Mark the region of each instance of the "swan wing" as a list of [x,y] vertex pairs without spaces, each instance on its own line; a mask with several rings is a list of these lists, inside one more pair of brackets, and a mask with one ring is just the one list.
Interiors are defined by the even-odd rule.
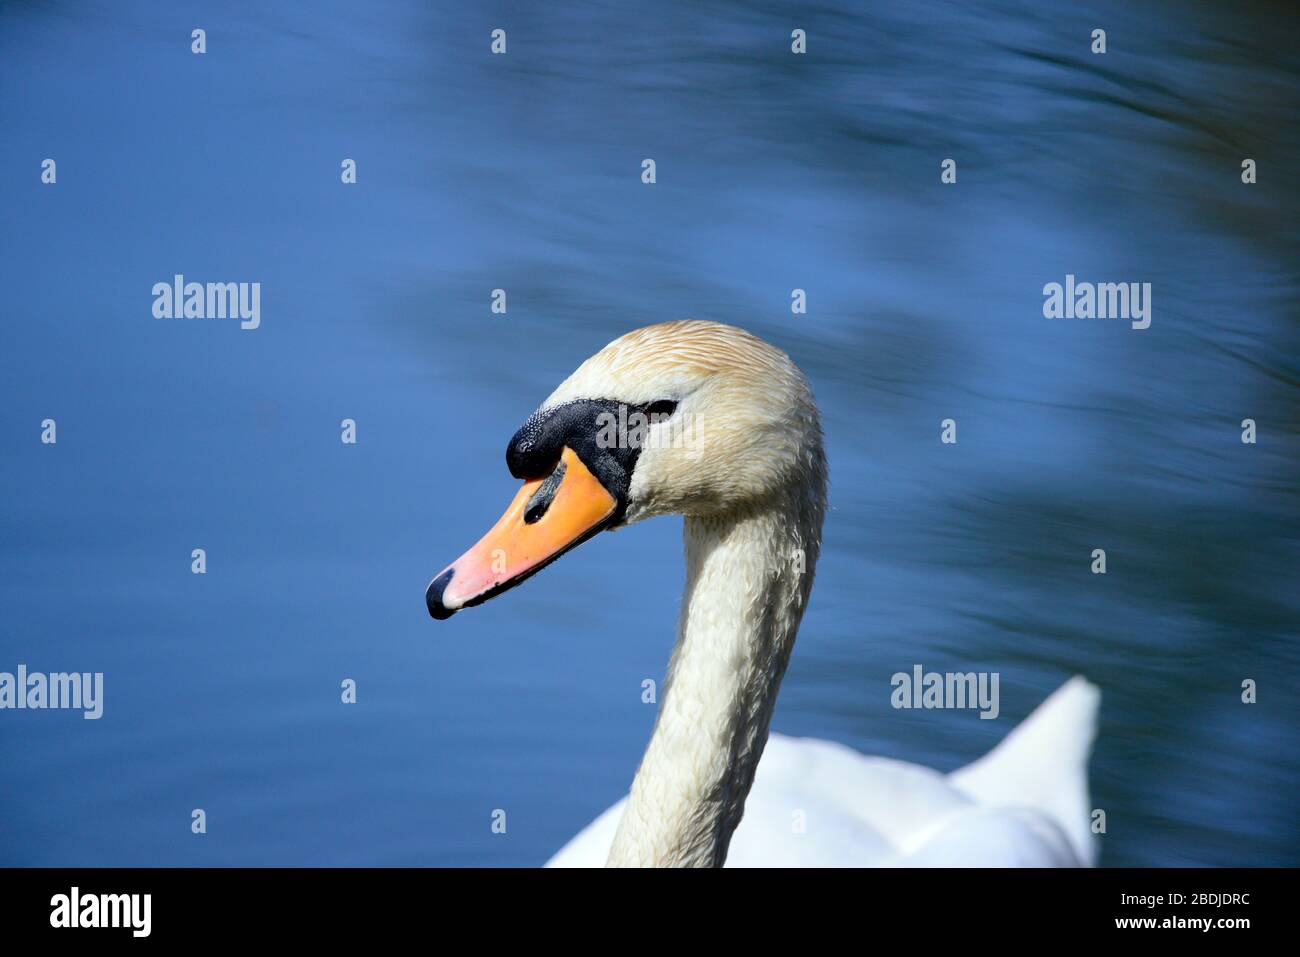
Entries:
[[1096,732],[1100,697],[1099,689],[1078,675],[1061,686],[986,755],[948,776],[952,785],[982,806],[994,808],[1028,808],[1036,810],[1056,823],[1069,840],[1079,860],[1089,867],[1095,864],[1099,851],[1098,841],[1091,829],[1087,766]]
[[[732,837],[726,866],[1077,866],[1095,861],[1095,846],[1088,829],[1086,762],[1096,724],[1098,690],[1079,677],[1060,688],[988,755],[950,775],[893,759],[864,756],[839,743],[771,734],[759,766],[742,821]],[[605,811],[549,860],[548,867],[600,867],[605,863],[627,799],[621,800]]]
[[[932,769],[889,759],[863,756],[835,742],[771,735],[747,802],[745,816],[732,838],[726,867],[996,866],[1073,866],[1079,863],[1069,843],[1053,821],[1030,809],[983,808]],[[602,813],[546,863],[548,867],[604,867],[626,802],[624,798]]]
[[627,801],[626,796],[607,809],[562,847],[544,866],[548,868],[604,868]]
[[936,821],[946,820],[972,807],[970,800],[950,786],[944,776],[928,768],[886,758],[864,756],[843,745],[831,741],[771,735],[746,805],[744,818],[734,834],[726,862],[729,867],[880,866],[898,862],[923,841]]

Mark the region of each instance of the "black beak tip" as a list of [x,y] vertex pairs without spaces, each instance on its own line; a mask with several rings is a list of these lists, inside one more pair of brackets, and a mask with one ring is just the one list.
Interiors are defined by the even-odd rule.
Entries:
[[446,620],[454,614],[456,609],[448,609],[443,603],[442,599],[446,588],[454,576],[454,569],[447,569],[431,582],[426,592],[426,603],[430,616],[437,620]]

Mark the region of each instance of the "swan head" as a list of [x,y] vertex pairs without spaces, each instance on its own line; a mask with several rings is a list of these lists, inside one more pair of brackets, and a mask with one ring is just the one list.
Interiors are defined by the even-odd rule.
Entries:
[[434,577],[425,594],[430,615],[442,620],[461,608],[479,604],[524,581],[556,558],[599,532],[667,513],[703,518],[771,508],[812,509],[819,527],[827,477],[818,414],[805,378],[786,354],[742,329],[711,322],[688,320],[643,327],[616,339],[579,366],[528,419],[509,441],[505,455],[510,472],[525,483],[500,520],[473,548]]

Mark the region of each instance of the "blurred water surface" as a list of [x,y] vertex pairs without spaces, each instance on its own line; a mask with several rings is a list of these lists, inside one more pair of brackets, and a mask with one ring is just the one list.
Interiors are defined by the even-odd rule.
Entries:
[[[1084,672],[1105,692],[1091,785],[1107,820],[1104,864],[1298,864],[1298,577],[1297,74],[1295,5],[1154,3],[885,4],[803,7],[782,4],[356,5],[83,4],[50,1],[0,6],[0,184],[4,205],[0,521],[0,669],[104,671],[105,717],[53,712],[0,713],[0,864],[538,864],[627,788],[654,718],[639,684],[665,668],[682,580],[679,521],[662,520],[597,538],[507,598],[438,625],[424,612],[424,584],[489,525],[514,491],[501,454],[512,431],[571,369],[608,340],[635,326],[689,315],[743,325],[789,350],[811,379],[825,415],[833,493],[818,579],[773,726],[951,770],[984,752],[1069,674]],[[1001,672],[1002,716],[891,710],[889,675],[913,666]],[[151,318],[151,286],[177,272],[197,281],[261,281],[262,327]],[[1042,286],[1065,278],[1153,283],[1153,326],[1043,319]],[[489,31],[508,29],[508,55],[489,55]],[[792,28],[808,30],[808,56],[788,52]],[[43,418],[58,420],[58,446],[38,443]],[[939,185],[943,158],[958,159],[958,185]],[[42,158],[58,160],[57,186],[39,184]],[[791,289],[808,290],[808,315],[790,314]],[[1108,550],[1108,575],[1089,574],[1094,547]],[[490,314],[489,292],[507,289],[508,315]],[[339,443],[342,418],[358,421],[358,445]],[[339,704],[342,678],[358,681],[358,704]],[[937,441],[945,417],[958,420],[958,445]],[[339,184],[342,159],[358,160],[358,184]],[[190,834],[190,809],[207,811],[208,835]],[[1240,703],[1242,679],[1259,681],[1259,704]],[[1244,417],[1259,422],[1258,445],[1239,442]],[[193,27],[208,30],[208,53],[190,54]],[[1244,157],[1258,161],[1258,185],[1239,182]],[[193,547],[208,552],[207,575],[189,573]],[[1088,52],[1096,26],[1108,30],[1108,54]],[[658,162],[657,185],[639,182],[644,157]],[[489,831],[495,808],[508,811],[508,834]]]

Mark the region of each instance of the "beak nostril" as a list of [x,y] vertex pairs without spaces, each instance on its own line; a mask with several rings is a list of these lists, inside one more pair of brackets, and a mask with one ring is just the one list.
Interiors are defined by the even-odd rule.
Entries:
[[524,523],[529,524],[534,524],[542,518],[550,507],[563,480],[566,469],[566,464],[562,461],[538,488],[530,499],[524,514]]
[[437,576],[430,584],[426,592],[426,602],[429,613],[435,620],[447,620],[457,609],[448,609],[443,602],[443,597],[446,588],[454,576],[455,572],[454,568],[449,568]]

